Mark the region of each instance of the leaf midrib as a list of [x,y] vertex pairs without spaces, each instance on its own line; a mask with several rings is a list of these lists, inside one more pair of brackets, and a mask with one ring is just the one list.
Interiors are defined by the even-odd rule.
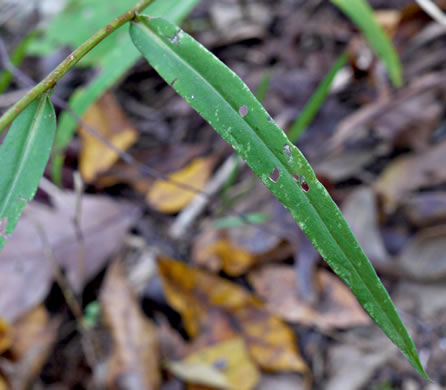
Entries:
[[[311,207],[319,219],[328,234],[336,244],[339,249],[341,254],[352,267],[358,278],[366,288],[369,294],[377,305],[381,308],[383,312],[396,331],[398,328],[397,324],[395,324],[393,319],[389,315],[384,305],[377,299],[375,297],[366,280],[357,269],[354,262],[349,260],[338,240],[335,237],[328,228],[317,209],[306,195],[302,194],[309,207]],[[226,105],[230,107],[236,115],[239,115],[237,111],[225,98],[216,87],[215,87],[205,78],[191,65],[179,55],[152,30],[145,23],[140,21],[139,25],[150,31],[150,35],[155,36],[157,41],[160,42],[162,46],[166,48],[178,58],[182,62],[207,85],[217,94],[224,103]],[[263,144],[268,152],[279,164],[283,168],[287,171],[289,175],[293,173],[289,168],[282,163],[268,147],[264,140],[257,133],[245,119],[240,118],[247,126],[257,139],[261,141],[260,143]],[[407,345],[405,336],[403,339],[405,345]],[[410,349],[413,347],[409,345]]]
[[47,95],[45,94],[41,99],[38,105],[36,112],[33,117],[30,128],[26,137],[25,148],[22,149],[21,157],[12,183],[4,201],[1,208],[0,213],[0,217],[3,216],[12,196],[15,191],[18,182],[22,177],[22,172],[27,161],[31,150],[33,142],[39,132],[35,130],[39,127],[37,123],[41,115],[44,110],[46,103]]

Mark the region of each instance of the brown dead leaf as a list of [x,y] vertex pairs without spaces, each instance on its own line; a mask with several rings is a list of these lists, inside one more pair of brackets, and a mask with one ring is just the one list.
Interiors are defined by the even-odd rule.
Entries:
[[446,181],[446,171],[443,166],[446,166],[446,141],[443,141],[426,152],[402,157],[396,159],[382,172],[378,179],[374,184],[374,188],[378,194],[382,197],[385,210],[389,213],[395,210],[396,207],[409,196],[411,192],[423,187],[434,186]]
[[8,386],[6,381],[5,380],[1,375],[0,373],[0,390],[8,390]]
[[377,21],[390,37],[393,37],[397,29],[401,19],[401,11],[393,9],[387,9],[383,10],[375,10],[375,17]]
[[[151,206],[160,211],[166,213],[175,213],[181,210],[191,202],[197,194],[192,188],[198,191],[202,191],[212,171],[213,164],[215,160],[212,158],[197,158],[182,169],[168,175],[168,178],[172,181],[156,180],[150,189],[147,195],[147,200]],[[176,183],[180,183],[191,187],[191,190],[179,187]]]
[[[75,211],[76,197],[74,193],[60,191],[51,198],[55,207],[51,208],[38,202],[31,202],[25,211],[13,235],[7,242],[0,255],[0,315],[10,323],[39,303],[46,295],[53,280],[53,265],[46,253],[45,241],[47,241],[59,266],[66,270],[66,275],[73,288],[79,291],[85,282],[95,275],[105,264],[110,255],[120,248],[124,235],[139,215],[138,209],[129,203],[121,201],[117,202],[107,197],[84,195],[82,199],[82,213],[80,217],[83,240],[83,251],[81,252],[73,221]],[[83,267],[80,260],[83,252]]]
[[[135,143],[138,137],[138,133],[129,122],[112,93],[107,93],[94,103],[83,116],[84,121],[112,144],[122,150],[126,150]],[[95,179],[97,175],[109,169],[119,158],[118,154],[112,150],[99,139],[89,132],[86,128],[80,127],[79,132],[82,142],[82,148],[80,154],[79,168],[84,180],[89,183]]]
[[127,283],[122,265],[116,262],[109,268],[103,289],[100,296],[100,300],[104,315],[104,319],[111,333],[113,344],[113,352],[109,362],[108,380],[109,386],[113,389],[138,390],[143,389],[156,389],[160,386],[159,356],[159,350],[155,326],[145,317],[140,308],[136,296]]
[[446,192],[434,191],[436,192],[426,192],[418,193],[408,198],[407,201],[403,202],[402,209],[403,214],[407,215],[411,223],[419,227],[429,226],[446,222]]
[[[241,338],[237,337],[226,341],[204,348],[197,352],[193,353],[181,362],[175,362],[177,369],[172,370],[176,375],[188,382],[205,385],[212,387],[221,387],[226,389],[243,390],[250,390],[254,388],[258,382],[260,374],[254,363],[252,362],[244,342]],[[178,370],[178,367],[182,369],[181,374]]]
[[290,322],[311,326],[316,326],[323,330],[329,330],[333,328],[346,328],[369,324],[371,320],[361,307],[349,289],[334,275],[326,271],[318,271],[316,278],[317,282],[316,286],[319,290],[320,301],[314,306],[308,304],[298,296],[295,270],[292,266],[282,265],[268,265],[250,274],[249,279],[258,294],[266,300],[268,309],[273,313]]
[[204,225],[202,230],[194,242],[192,250],[194,263],[214,272],[222,271],[231,276],[240,276],[253,266],[263,262],[281,261],[294,255],[296,244],[298,227],[290,215],[272,195],[262,183],[254,187],[246,197],[235,205],[233,212],[237,215],[244,215],[251,212],[262,212],[265,216],[265,222],[259,225],[255,224],[247,224],[226,229],[217,229],[209,224]]
[[216,310],[228,317],[230,322],[246,343],[252,357],[262,368],[273,371],[287,370],[301,372],[305,372],[307,368],[297,349],[295,335],[289,327],[276,317],[268,313],[260,301],[244,289],[228,281],[170,259],[159,259],[159,269],[163,282],[165,294],[171,306],[181,313],[187,331],[192,338],[199,335],[210,311]]
[[0,318],[0,355],[6,351],[11,347],[12,341],[12,330],[10,324],[2,318]]
[[446,279],[446,225],[423,229],[414,236],[400,256],[397,269],[411,278],[422,281],[437,281]]
[[60,321],[57,319],[50,320],[49,314],[44,306],[40,305],[29,312],[14,323],[12,341],[10,352],[14,361],[8,374],[8,378],[12,388],[16,390],[23,390],[28,388],[41,371],[48,358],[56,340],[57,335],[57,331]]

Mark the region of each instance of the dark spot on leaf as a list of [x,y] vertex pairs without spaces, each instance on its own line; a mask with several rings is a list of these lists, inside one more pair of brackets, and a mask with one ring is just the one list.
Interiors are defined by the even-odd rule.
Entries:
[[300,178],[299,175],[294,173],[295,174],[292,174],[293,179],[297,182],[300,182]]
[[274,167],[272,172],[269,176],[269,178],[272,182],[277,183],[280,177],[280,172],[277,167]]
[[300,180],[300,184],[302,189],[304,192],[308,192],[310,189],[310,188],[304,177],[302,176]]
[[247,105],[243,105],[239,108],[239,112],[242,117],[245,117],[248,113],[248,109]]
[[178,80],[178,78],[175,78],[175,80],[174,78],[170,84],[171,87],[174,87],[175,84]]
[[218,370],[222,371],[227,369],[228,368],[228,364],[227,360],[222,358],[223,359],[219,359],[215,361],[214,360],[213,366]]

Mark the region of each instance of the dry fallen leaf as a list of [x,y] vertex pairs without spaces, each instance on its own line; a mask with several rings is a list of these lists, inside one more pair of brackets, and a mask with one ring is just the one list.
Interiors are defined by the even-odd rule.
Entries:
[[304,372],[308,369],[298,351],[294,333],[289,327],[276,317],[268,313],[260,301],[244,289],[235,284],[197,269],[187,266],[183,263],[168,259],[160,259],[158,264],[164,287],[165,294],[172,307],[181,313],[187,331],[192,338],[199,335],[210,312],[217,311],[226,317],[233,327],[245,341],[252,357],[262,368],[273,371],[280,371],[284,370]]
[[108,382],[111,389],[138,390],[142,389],[155,390],[160,386],[159,355],[159,349],[155,327],[144,315],[139,306],[136,296],[129,286],[124,274],[123,266],[117,262],[110,266],[100,298],[105,322],[111,333],[113,344],[113,350],[108,369]]
[[[138,133],[126,118],[115,97],[111,93],[107,93],[90,107],[84,115],[83,120],[103,137],[118,148],[124,151],[134,144],[138,137]],[[86,128],[80,127],[79,131],[82,141],[82,148],[80,154],[79,166],[83,179],[88,183],[92,182],[99,174],[109,169],[119,158],[118,154],[112,150],[99,139],[89,132]]]
[[438,191],[431,192],[421,192],[409,197],[404,203],[403,201],[402,213],[408,216],[411,223],[419,227],[422,227],[441,224],[446,222],[446,192]]
[[[197,158],[182,169],[168,175],[168,178],[172,181],[160,180],[156,180],[150,189],[147,195],[147,200],[151,206],[160,211],[166,213],[175,213],[180,211],[194,199],[197,193],[192,190],[202,191],[212,171],[213,164],[215,160],[212,158]],[[180,188],[177,183],[184,184],[192,188],[190,189]]]
[[397,29],[401,19],[401,11],[393,9],[387,9],[383,10],[375,10],[375,17],[377,21],[390,37],[393,37]]
[[423,229],[415,235],[401,254],[397,267],[398,271],[414,279],[422,281],[437,281],[446,279],[446,225]]
[[334,328],[348,328],[354,326],[371,324],[371,320],[361,307],[349,289],[334,275],[326,271],[318,271],[316,285],[319,289],[320,301],[314,306],[306,303],[298,295],[295,269],[291,266],[283,265],[267,265],[258,270],[254,271],[249,275],[249,279],[258,294],[266,300],[268,309],[273,313],[288,321],[310,326],[316,326],[323,330],[328,330]]
[[31,202],[25,211],[14,233],[3,249],[0,256],[0,316],[11,322],[40,302],[46,295],[53,280],[53,265],[48,256],[48,246],[52,249],[55,261],[65,270],[72,287],[79,291],[83,284],[97,273],[105,264],[107,260],[120,246],[125,234],[139,214],[138,209],[134,206],[122,201],[118,202],[106,197],[85,195],[82,198],[82,210],[80,221],[83,239],[83,251],[77,237],[76,230],[73,224],[73,216],[75,212],[76,197],[75,193],[59,191],[51,200],[56,207],[52,208],[37,202]]
[[8,386],[6,381],[5,380],[1,375],[0,373],[0,390],[8,390]]
[[12,330],[10,324],[6,321],[0,317],[0,355],[9,349],[12,343]]
[[202,349],[190,355],[182,361],[178,362],[170,362],[168,366],[174,374],[187,382],[219,388],[239,390],[250,390],[254,388],[258,382],[260,375],[257,368],[253,362],[252,362],[244,342],[241,338],[237,337]]
[[11,386],[15,390],[23,390],[28,389],[31,384],[40,373],[49,356],[57,336],[57,331],[60,321],[57,319],[50,320],[49,314],[43,305],[39,305],[16,321],[13,328],[12,344],[10,349],[11,355],[14,361],[11,367],[11,371],[8,375]]
[[194,242],[192,250],[192,256],[194,263],[214,272],[222,271],[231,276],[239,276],[244,274],[255,265],[264,262],[280,261],[293,256],[296,247],[298,227],[284,208],[272,195],[262,183],[254,187],[244,199],[239,201],[231,211],[236,215],[245,215],[253,212],[262,213],[265,221],[261,224],[249,224],[242,220],[243,226],[235,226],[225,229],[218,229],[213,226],[205,225]]
[[378,179],[374,184],[374,188],[384,201],[385,210],[390,213],[404,200],[410,195],[410,192],[423,187],[432,186],[442,183],[446,180],[446,171],[444,167],[446,164],[446,141],[443,141],[425,152],[418,154],[400,157],[395,160],[383,171]]

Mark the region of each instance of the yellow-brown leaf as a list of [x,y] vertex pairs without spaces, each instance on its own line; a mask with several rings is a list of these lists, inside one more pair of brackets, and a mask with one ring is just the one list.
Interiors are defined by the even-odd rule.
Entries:
[[[211,173],[214,159],[210,158],[197,158],[182,169],[168,175],[168,178],[172,181],[160,180],[156,180],[147,195],[147,200],[150,205],[161,212],[168,213],[175,213],[180,211],[192,201],[196,195],[192,188],[201,191],[207,182]],[[191,189],[180,188],[176,183],[180,183],[191,187]]]
[[123,388],[130,390],[146,389],[151,390],[157,389],[160,383],[159,360],[159,351],[155,327],[149,320],[145,318],[137,302],[136,297],[126,281],[122,265],[115,262],[109,269],[100,298],[106,324],[110,330],[113,342],[113,353],[110,360],[108,379],[109,385],[112,389]]
[[247,291],[233,283],[173,260],[167,259],[159,259],[159,268],[168,302],[182,315],[187,332],[193,337],[198,336],[205,322],[209,312],[217,310],[229,318],[235,329],[244,340],[252,357],[262,368],[273,371],[290,371],[305,372],[307,368],[297,348],[294,333],[288,326],[275,316],[266,311],[262,302]]
[[[111,93],[107,93],[87,110],[83,117],[84,121],[112,144],[122,150],[126,150],[135,143],[138,137],[138,133],[127,119],[118,102]],[[86,129],[80,126],[79,131],[82,141],[82,148],[80,154],[80,171],[84,180],[88,183],[92,182],[97,176],[110,168],[119,158],[118,154],[111,149]]]

